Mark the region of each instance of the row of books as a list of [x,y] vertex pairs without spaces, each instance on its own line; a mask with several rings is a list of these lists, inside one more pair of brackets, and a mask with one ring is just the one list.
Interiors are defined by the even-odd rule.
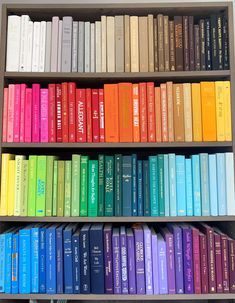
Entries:
[[209,154],[203,153],[186,157],[181,155],[169,154],[150,155],[147,160],[138,160],[136,154],[130,155],[99,155],[97,160],[90,159],[85,155],[72,155],[72,160],[60,160],[55,156],[37,156],[31,155],[27,158],[22,155],[2,154],[1,195],[0,214],[6,216],[88,216],[92,217],[103,216],[202,216],[235,215],[234,176],[234,158],[232,152],[225,153]]
[[34,83],[30,89],[24,84],[11,84],[4,89],[3,133],[2,142],[148,142],[168,142],[179,141],[183,142],[200,141],[232,141],[231,121],[230,81],[216,81],[214,82],[188,83],[175,83],[171,82],[163,83],[154,88],[154,82],[106,84],[101,89],[77,88],[74,82],[64,82],[60,84],[49,84],[47,88],[41,88],[40,84]]
[[102,15],[100,21],[73,21],[72,16],[64,16],[60,21],[58,16],[54,16],[51,21],[31,21],[28,15],[19,16],[15,15],[8,16],[6,71],[37,72],[140,72],[198,70],[210,70],[229,69],[229,57],[227,17],[223,14],[213,15],[204,19],[197,20],[196,25],[194,16],[170,16],[159,14],[155,17],[151,14],[147,16],[131,16],[127,15],[109,16]]
[[0,235],[0,261],[3,266],[0,267],[0,292],[11,293],[42,293],[53,294],[57,293],[108,294],[168,294],[235,293],[235,240],[226,235],[217,228],[202,223],[195,226],[184,224],[167,224],[167,226],[156,226],[150,227],[146,224],[136,224],[131,227],[126,226],[114,227],[110,224],[86,224],[81,227],[74,223],[67,224],[56,224],[48,225],[42,224],[30,225],[23,228],[13,228]]

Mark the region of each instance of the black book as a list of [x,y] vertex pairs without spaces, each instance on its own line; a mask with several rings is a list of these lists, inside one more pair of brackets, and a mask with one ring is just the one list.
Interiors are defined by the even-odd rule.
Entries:
[[205,19],[205,50],[206,66],[206,70],[210,70],[212,69],[211,56],[211,24],[210,19]]
[[218,32],[217,19],[217,15],[212,15],[210,19],[211,21],[211,41],[212,59],[212,69],[214,70],[218,70],[219,68],[219,59],[218,54],[219,56],[218,47]]
[[201,70],[206,70],[206,64],[205,47],[205,20],[203,19],[202,18],[199,22],[200,39],[200,62]]
[[230,69],[229,68],[229,51],[228,34],[228,24],[226,15],[223,15],[222,22],[222,28],[223,52],[223,60],[224,66],[222,67],[226,70]]

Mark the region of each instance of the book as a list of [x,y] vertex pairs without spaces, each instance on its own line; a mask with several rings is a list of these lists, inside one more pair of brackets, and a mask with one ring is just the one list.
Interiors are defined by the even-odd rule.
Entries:
[[73,267],[73,287],[74,293],[80,293],[80,256],[79,252],[80,234],[80,230],[79,228],[73,233],[72,238],[72,249]]
[[148,46],[149,48],[148,41],[148,17],[146,16],[142,17],[139,17],[138,25],[139,33],[139,44],[143,46],[140,48],[139,49],[139,71],[142,72],[148,72],[149,70],[149,51]]
[[79,216],[80,212],[80,203],[78,202],[81,202],[80,197],[81,192],[80,191],[80,184],[81,176],[80,178],[81,159],[81,155],[72,155],[72,187],[71,206],[71,216]]
[[145,224],[143,225],[144,241],[145,260],[145,284],[146,294],[153,294],[153,280],[152,261],[152,246],[151,231],[149,227]]
[[210,198],[209,179],[209,165],[208,154],[204,153],[201,153],[200,155],[200,159],[201,183],[201,200],[202,212],[202,216],[205,216],[210,215],[211,210],[210,209]]
[[131,66],[130,71],[133,72],[139,72],[139,32],[138,17],[136,16],[130,16],[130,68]]
[[37,170],[36,189],[36,216],[45,216],[46,196],[46,174],[47,160],[46,156],[38,156],[37,159]]
[[87,216],[88,212],[88,165],[89,159],[88,161],[88,156],[81,156],[80,165],[80,216]]
[[104,206],[104,215],[107,216],[113,216],[114,210],[114,204],[113,206],[114,200],[114,157],[112,156],[105,156],[105,163],[104,168],[105,166],[104,181],[105,187]]
[[183,69],[183,31],[182,16],[174,16],[175,32],[175,51],[176,69],[178,71],[182,71]]
[[111,16],[107,16],[106,19],[107,41],[106,39],[107,55],[107,72],[115,72],[115,17]]
[[159,294],[167,294],[168,292],[168,283],[167,270],[166,251],[166,243],[160,233],[157,233],[158,251],[158,263],[159,281]]
[[184,102],[183,89],[183,85],[181,84],[173,84],[173,88],[174,108],[174,129],[175,141],[184,141],[185,139],[185,134],[184,115]]
[[122,159],[122,215],[125,216],[132,216],[132,169],[132,157],[130,156],[123,156]]
[[113,289],[114,289],[113,293],[116,294],[121,294],[121,264],[120,245],[120,237],[119,228],[113,228],[112,239],[112,250],[113,268]]
[[98,161],[96,160],[89,160],[88,165],[88,216],[97,216],[98,212]]
[[107,223],[107,224],[104,225],[103,233],[104,237],[104,266],[105,270],[104,274],[105,292],[107,294],[112,294],[114,290],[113,287],[113,271],[112,252],[112,225]]
[[56,268],[56,230],[58,226],[58,224],[51,224],[46,230],[46,269],[47,267],[46,276],[46,293],[49,294],[55,294],[57,291],[56,275],[54,275]]
[[128,294],[129,289],[128,282],[128,278],[127,259],[127,239],[126,230],[125,226],[121,226],[120,229],[120,246],[121,270],[121,284],[122,294]]
[[126,232],[127,238],[127,250],[128,260],[127,258],[128,266],[128,278],[129,294],[136,294],[136,287],[135,268],[135,245],[134,236],[133,232],[131,228],[127,228]]
[[105,186],[105,181],[104,177],[105,169],[105,160],[104,155],[99,155],[98,158],[98,216],[104,216],[104,212]]
[[145,266],[144,259],[145,261],[144,246],[144,237],[143,230],[141,226],[141,225],[136,224],[132,226],[132,227],[135,239],[135,245],[136,265],[135,263],[136,271],[136,293],[139,294],[145,294]]
[[91,227],[91,224],[86,223],[88,224],[83,225],[83,226],[80,231],[80,241],[79,245],[80,249],[80,261],[81,269],[80,267],[81,273],[81,293],[84,294],[90,293],[91,288],[90,277],[90,260],[89,256],[90,246],[90,240],[89,231]]
[[176,189],[177,209],[177,215],[180,216],[185,216],[187,211],[186,192],[186,188],[185,183],[186,185],[185,172],[185,158],[186,157],[177,155],[175,158],[176,178]]
[[[115,195],[114,198],[115,212],[115,216],[121,216],[122,214],[122,204],[123,206],[122,199],[122,168],[123,170],[122,163],[122,155],[120,154],[116,154],[114,159],[114,163],[115,167],[114,169],[115,179],[114,177],[115,187],[114,191]],[[103,189],[102,187],[102,191],[101,196],[103,193]],[[102,196],[101,197],[102,199]]]

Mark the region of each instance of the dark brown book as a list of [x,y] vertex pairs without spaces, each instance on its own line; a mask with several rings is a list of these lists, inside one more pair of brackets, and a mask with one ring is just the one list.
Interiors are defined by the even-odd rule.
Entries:
[[165,70],[164,61],[164,32],[163,19],[164,19],[162,14],[160,14],[157,16],[158,24],[158,51],[159,67],[159,71],[162,72]]
[[174,17],[175,29],[175,50],[176,66],[176,70],[179,71],[183,71],[184,66],[183,65],[183,29],[182,20],[182,16],[176,16]]
[[187,16],[183,16],[183,29],[184,45],[184,69],[185,71],[189,71],[189,17]]
[[173,21],[169,21],[169,39],[170,55],[170,71],[174,71],[176,70],[175,65],[175,34],[174,21],[172,20]]
[[194,35],[195,41],[194,41],[195,57],[195,69],[196,71],[200,71],[201,62],[200,61],[200,38],[199,29],[199,25],[194,25]]
[[184,132],[185,134],[184,127],[184,109],[183,90],[183,84],[173,84],[173,98],[174,102],[173,106],[174,110],[174,129],[175,141],[180,142],[186,141],[185,140]]
[[200,62],[201,70],[206,70],[206,65],[205,48],[205,20],[203,19],[202,18],[199,22],[200,41]]
[[189,16],[189,53],[190,65],[190,69],[191,71],[195,70],[195,66],[194,51],[194,18],[193,16]]
[[154,36],[154,70],[157,71],[159,70],[158,65],[158,22],[157,18],[154,18],[153,24]]
[[165,71],[170,71],[170,67],[169,50],[169,18],[168,16],[164,16],[163,22],[164,30],[164,57]]

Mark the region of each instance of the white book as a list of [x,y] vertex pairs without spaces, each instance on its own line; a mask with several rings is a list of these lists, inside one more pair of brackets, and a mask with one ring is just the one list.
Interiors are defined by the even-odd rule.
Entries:
[[51,66],[50,71],[53,72],[57,72],[57,68],[58,52],[58,40],[59,22],[59,17],[55,16],[52,19],[52,27],[51,44]]
[[33,31],[34,23],[31,21],[28,22],[27,31],[27,46],[26,53],[27,51],[26,60],[26,70],[27,72],[31,72],[32,70],[32,61],[33,43]]
[[50,72],[51,68],[51,45],[52,37],[51,33],[52,27],[52,23],[51,21],[47,21],[46,24],[46,45],[45,62],[45,72]]
[[21,18],[21,26],[20,43],[21,47],[20,48],[20,53],[19,66],[19,70],[20,72],[24,72],[26,71],[27,53],[27,36],[28,32],[27,27],[28,29],[28,24],[29,20],[30,20],[28,15],[22,15]]
[[85,31],[84,27],[84,23],[83,21],[79,21],[78,30],[78,72],[84,72],[84,53],[85,49],[84,48],[85,38],[84,33]]
[[106,52],[107,34],[107,17],[105,16],[101,16],[101,57],[102,55],[101,64],[101,70],[102,72],[106,72],[107,70],[107,57]]
[[46,45],[46,21],[41,21],[40,39],[39,59],[39,72],[44,72],[45,70],[45,63]]
[[101,72],[101,23],[100,21],[96,21],[95,24],[95,64],[96,62],[95,71],[97,72]]
[[66,16],[64,17],[63,17],[62,36],[61,63],[61,71],[64,72],[71,72],[72,52],[72,42],[73,20],[71,16]]
[[72,39],[72,72],[76,72],[78,71],[77,67],[78,63],[78,21],[73,21]]
[[90,22],[85,22],[85,72],[90,72],[90,58],[91,60],[90,53]]
[[107,71],[110,72],[115,72],[115,21],[114,17],[110,16],[108,16],[107,19]]
[[95,72],[95,24],[93,23],[91,23],[90,28],[90,32],[91,40],[90,45],[91,51],[90,68],[90,72]]
[[57,71],[60,72],[61,72],[61,68],[62,54],[62,37],[63,21],[61,20],[59,20],[58,35],[58,49],[57,66]]
[[32,62],[32,72],[38,72],[39,70],[39,60],[40,42],[40,31],[41,23],[39,22],[34,22],[33,39],[33,45]]
[[227,209],[227,215],[235,215],[235,198],[234,179],[234,157],[232,152],[229,152],[225,153],[225,159],[226,183],[226,191]]
[[21,17],[13,15],[12,16],[8,16],[8,20],[7,39],[7,44],[6,65],[6,71],[18,71],[19,69],[20,46],[20,42],[21,22]]

